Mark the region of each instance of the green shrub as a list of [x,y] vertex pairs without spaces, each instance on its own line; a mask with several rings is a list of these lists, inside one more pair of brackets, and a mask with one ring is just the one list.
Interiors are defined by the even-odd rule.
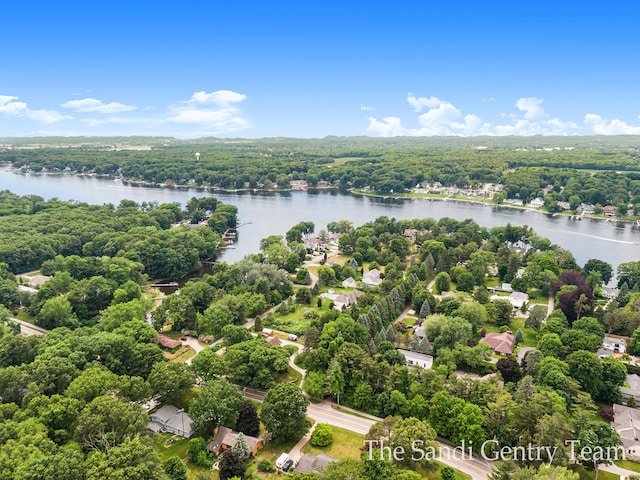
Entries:
[[333,439],[332,434],[332,428],[327,424],[318,424],[315,429],[311,437],[311,445],[318,447],[323,447],[327,446],[331,444]]

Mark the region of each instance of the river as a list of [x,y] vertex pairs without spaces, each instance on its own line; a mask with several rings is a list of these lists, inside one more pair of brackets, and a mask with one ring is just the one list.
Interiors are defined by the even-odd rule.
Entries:
[[[640,228],[634,224],[590,219],[572,220],[565,216],[552,216],[536,212],[457,201],[433,201],[425,199],[385,199],[323,191],[316,193],[297,192],[251,193],[227,193],[214,195],[221,201],[238,207],[240,223],[245,224],[240,228],[236,248],[226,250],[221,258],[228,262],[238,261],[247,254],[258,252],[260,239],[270,235],[282,235],[292,226],[301,221],[314,221],[317,231],[326,227],[328,222],[344,219],[351,221],[357,226],[381,216],[399,219],[450,217],[459,220],[471,218],[478,224],[489,228],[508,224],[530,226],[538,234],[571,251],[579,264],[583,265],[589,258],[598,258],[616,266],[624,262],[640,260]],[[129,186],[110,179],[87,176],[30,174],[26,175],[13,174],[10,167],[0,167],[0,189],[7,189],[19,195],[35,194],[47,199],[73,200],[95,204],[112,203],[116,205],[124,198],[140,202],[157,201],[161,203],[179,202],[184,205],[192,196],[200,197],[210,195],[203,191]]]

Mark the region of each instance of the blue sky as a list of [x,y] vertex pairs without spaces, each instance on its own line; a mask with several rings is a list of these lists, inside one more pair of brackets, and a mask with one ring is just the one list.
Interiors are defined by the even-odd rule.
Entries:
[[640,9],[633,1],[404,1],[216,1],[114,0],[7,1],[2,6],[0,90],[0,136],[65,135],[168,135],[183,138],[206,136],[235,137],[322,137],[328,135],[435,135],[640,134],[640,70],[637,22]]

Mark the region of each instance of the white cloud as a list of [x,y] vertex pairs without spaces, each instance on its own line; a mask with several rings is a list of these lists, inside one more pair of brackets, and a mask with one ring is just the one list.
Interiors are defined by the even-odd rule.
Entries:
[[516,103],[516,107],[520,110],[525,112],[524,117],[531,120],[542,118],[545,116],[544,108],[541,106],[544,100],[539,98],[533,97],[524,97],[519,99]]
[[199,104],[212,103],[220,105],[227,105],[235,103],[240,103],[246,99],[246,95],[229,90],[220,90],[209,93],[203,91],[195,92],[192,96],[189,102],[195,104]]
[[439,106],[443,103],[439,98],[435,97],[417,97],[412,93],[407,94],[407,102],[413,107],[416,112],[420,112],[425,108],[434,108]]
[[84,99],[68,101],[60,105],[64,108],[74,109],[79,112],[91,112],[107,114],[111,114],[125,112],[134,110],[138,107],[131,106],[116,102],[106,103],[94,98],[84,98]]
[[234,132],[249,127],[250,123],[244,118],[240,109],[234,105],[247,99],[246,95],[227,90],[220,90],[210,93],[202,92],[195,92],[189,100],[171,108],[171,116],[166,120],[169,122],[194,125],[198,125],[208,134],[221,134]]
[[640,126],[632,126],[621,120],[615,119],[608,121],[604,119],[599,115],[595,114],[586,114],[584,120],[584,124],[591,129],[594,134],[603,135],[640,135]]
[[49,110],[33,110],[28,107],[27,103],[18,101],[18,97],[12,96],[0,95],[0,114],[15,118],[24,118],[42,123],[52,123],[73,118],[73,117],[59,113],[60,112]]
[[498,99],[494,97],[486,97],[481,100],[483,104],[484,103],[494,103],[498,102]]
[[399,117],[386,117],[380,121],[373,117],[368,117],[369,125],[366,130],[369,134],[383,137],[402,136],[406,136],[411,135],[410,131],[403,126]]
[[361,103],[360,110],[363,111],[374,111],[377,109],[374,107],[366,106],[362,104]]
[[[407,102],[418,112],[426,108],[427,111],[417,116],[418,128],[405,127],[400,118],[391,116],[380,120],[371,116],[366,132],[373,135],[386,136],[434,136],[513,135],[529,136],[536,135],[567,135],[580,132],[581,128],[575,122],[562,120],[558,118],[549,118],[542,107],[543,99],[534,97],[524,97],[517,100],[515,106],[520,113],[501,114],[508,123],[502,124],[492,124],[484,121],[475,114],[465,114],[451,103],[435,97],[418,97],[410,93],[407,97]],[[639,133],[635,128],[618,121],[607,123],[601,120],[597,124],[600,132],[608,130],[612,133],[624,131]]]

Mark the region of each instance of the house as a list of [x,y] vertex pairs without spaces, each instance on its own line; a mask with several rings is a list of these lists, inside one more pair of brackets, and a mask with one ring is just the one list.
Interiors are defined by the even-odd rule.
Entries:
[[414,334],[416,337],[421,338],[421,339],[426,338],[425,326],[423,325],[421,325],[415,329]]
[[630,387],[620,387],[620,392],[624,400],[627,401],[632,397],[637,403],[640,402],[640,377],[635,374],[631,374],[626,376],[626,383]]
[[316,455],[306,453],[300,458],[293,472],[302,474],[309,473],[319,474],[329,463],[340,461],[339,459],[323,453]]
[[609,216],[615,216],[616,212],[616,208],[614,206],[610,205],[607,205],[603,207],[603,214]]
[[515,336],[509,331],[502,333],[492,332],[487,334],[485,337],[480,340],[481,343],[485,343],[489,345],[494,353],[500,355],[511,355],[515,349],[516,343]]
[[363,280],[362,280],[365,285],[372,286],[378,286],[380,285],[382,281],[380,277],[381,273],[376,269],[372,269],[364,274],[363,276]]
[[433,356],[410,351],[406,350],[398,349],[398,352],[404,356],[408,366],[411,367],[421,367],[425,369],[431,369],[433,362]]
[[537,197],[530,202],[528,206],[531,208],[539,208],[543,206],[544,206],[545,203],[543,199],[539,197]]
[[271,336],[273,333],[273,329],[263,328],[261,334],[262,336],[266,338]]
[[[217,427],[214,431],[214,438],[207,446],[207,450],[217,455],[224,451],[231,449],[236,440],[238,433],[226,427]],[[263,447],[263,443],[262,439],[254,437],[248,435],[244,435],[253,456]]]
[[612,298],[617,298],[619,295],[619,289],[614,287],[609,287],[603,286],[602,288],[602,292],[604,296],[611,299]]
[[622,441],[627,458],[635,459],[636,460],[640,459],[640,410],[616,404],[613,405],[614,413],[614,419],[611,423],[612,429],[616,431]]
[[561,209],[566,211],[571,209],[570,204],[569,202],[562,201],[558,201],[557,204]]
[[528,302],[528,294],[521,292],[512,292],[507,298],[514,308],[519,309]]
[[598,351],[598,353],[601,357],[614,355],[612,354],[616,353],[621,353],[621,354],[626,352],[626,340],[623,338],[614,337],[610,336],[604,336],[602,347]]
[[303,180],[291,180],[290,185],[291,183],[291,189],[295,191],[305,191],[308,189],[308,185],[307,181]]
[[187,438],[191,437],[193,434],[192,420],[183,410],[171,405],[166,405],[151,414],[151,421],[148,425],[148,429],[152,432],[169,432]]
[[590,204],[581,203],[576,210],[578,212],[582,212],[586,214],[592,214],[596,211],[594,205]]
[[275,337],[271,336],[273,337],[269,337],[265,340],[271,345],[276,346],[280,346],[282,345],[282,341],[277,337]]
[[356,281],[353,277],[349,277],[342,282],[342,286],[345,288],[355,288],[356,286]]
[[334,307],[339,310],[342,310],[352,305],[357,303],[359,299],[363,294],[359,290],[354,290],[348,293],[338,295],[334,300]]
[[179,347],[182,343],[178,340],[174,340],[162,334],[159,334],[157,338],[158,343],[159,343],[164,347],[168,349],[173,349]]

